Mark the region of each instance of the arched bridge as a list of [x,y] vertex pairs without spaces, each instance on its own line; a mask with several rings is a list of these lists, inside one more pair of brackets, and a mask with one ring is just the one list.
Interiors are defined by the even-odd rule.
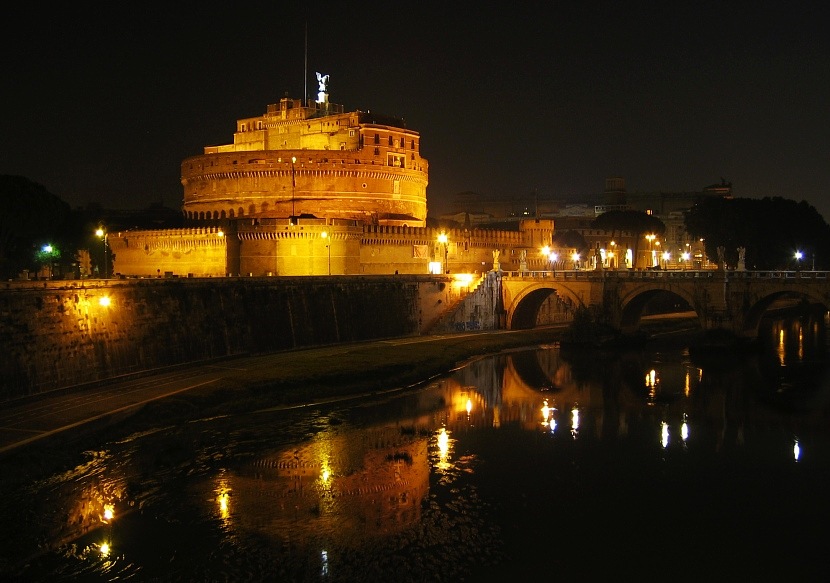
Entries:
[[605,270],[601,271],[505,272],[501,276],[502,301],[508,330],[534,327],[540,307],[553,293],[571,308],[588,307],[597,319],[624,333],[635,332],[646,304],[658,294],[668,292],[682,298],[695,311],[704,330],[726,329],[741,337],[756,337],[762,314],[776,302],[784,298],[798,298],[810,303],[830,307],[830,272],[804,271],[780,271],[666,270],[662,271]]

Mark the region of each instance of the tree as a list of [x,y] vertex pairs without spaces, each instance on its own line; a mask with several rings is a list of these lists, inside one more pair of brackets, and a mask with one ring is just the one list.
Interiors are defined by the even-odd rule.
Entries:
[[704,239],[705,251],[709,257],[716,257],[718,247],[723,247],[727,264],[736,265],[739,247],[745,248],[745,263],[748,269],[768,270],[796,268],[795,252],[800,251],[803,255],[802,267],[823,269],[830,265],[830,228],[815,208],[804,201],[799,202],[779,197],[756,199],[743,198],[727,199],[718,197],[703,199],[691,208],[685,216],[686,229],[691,236]]
[[638,247],[641,240],[646,234],[664,235],[666,231],[666,226],[660,219],[643,211],[629,210],[612,210],[598,216],[592,221],[591,228],[611,232],[612,239],[616,239],[621,232],[631,232],[634,236],[634,247],[632,251],[634,258],[638,257]]
[[74,234],[70,226],[72,214],[69,205],[40,185],[20,176],[0,175],[0,276],[6,279],[15,277],[24,269],[36,271],[39,259],[38,253],[42,252],[43,246],[49,244],[61,249],[74,249]]
[[[572,230],[556,231],[552,237],[552,243],[555,248],[562,248],[575,249],[578,254],[583,258],[587,256],[589,250],[587,242],[583,235],[577,231]],[[568,258],[560,257],[560,262],[566,262]]]

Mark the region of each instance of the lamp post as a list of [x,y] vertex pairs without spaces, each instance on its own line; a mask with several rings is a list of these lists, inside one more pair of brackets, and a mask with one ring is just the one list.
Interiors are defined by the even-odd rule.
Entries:
[[291,212],[292,219],[292,223],[295,216],[295,169],[296,157],[292,157],[291,160],[292,164],[291,167],[292,189],[292,214]]
[[448,273],[448,238],[445,232],[441,232],[438,236],[438,242],[443,245],[443,269],[445,274]]
[[653,234],[649,234],[645,236],[649,244],[649,250],[648,252],[649,258],[647,267],[653,267],[654,265],[653,246],[653,242],[656,236]]
[[325,245],[327,250],[328,258],[328,275],[331,275],[331,254],[330,243],[328,239],[328,234],[326,230],[321,233],[321,238],[325,240]]
[[796,261],[796,271],[800,270],[800,262],[803,257],[803,255],[801,251],[796,251],[794,256]]
[[[541,254],[545,257],[549,264],[551,263],[551,251],[549,246],[545,245],[541,250]],[[549,265],[549,266],[552,272],[552,265]]]
[[108,279],[108,243],[107,238],[108,234],[103,228],[99,227],[95,232],[96,236],[102,240],[104,253],[104,279]]
[[574,270],[577,270],[580,258],[580,257],[579,253],[573,253],[571,258],[572,258],[574,265]]
[[668,263],[670,259],[670,254],[667,250],[662,254],[662,258],[664,262],[663,268],[667,270],[668,268]]
[[48,279],[54,279],[54,260],[60,257],[60,253],[56,247],[48,243],[42,246],[40,251],[37,253],[38,261],[42,269],[43,268],[48,268]]
[[555,277],[555,263],[558,258],[558,254],[551,249],[550,246],[546,245],[541,249],[541,253],[546,257],[549,263],[549,267],[552,275]]

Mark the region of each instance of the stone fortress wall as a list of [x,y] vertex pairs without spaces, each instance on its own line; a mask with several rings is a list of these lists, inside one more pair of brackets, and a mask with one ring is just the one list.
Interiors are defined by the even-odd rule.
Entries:
[[171,366],[211,361],[220,358],[348,342],[418,335],[432,328],[449,306],[458,305],[464,291],[447,276],[391,276],[263,278],[165,278],[31,282],[23,281],[4,282],[0,288],[0,401],[17,398]]
[[427,212],[426,191],[427,179],[425,170],[389,166],[375,156],[368,158],[354,152],[293,150],[250,153],[213,154],[189,158],[182,163],[182,183],[184,187],[184,213],[187,218],[201,220],[253,217],[282,217],[308,215],[392,224],[424,225]]
[[[539,256],[533,230],[511,231],[494,231],[483,229],[440,229],[429,227],[415,227],[364,225],[354,221],[317,219],[299,219],[293,223],[287,219],[263,219],[254,223],[239,222],[226,228],[206,227],[184,229],[128,231],[111,234],[108,240],[114,259],[114,272],[117,276],[138,277],[176,276],[185,277],[335,275],[460,273],[483,274],[495,268],[495,251],[502,269],[512,271],[521,269],[523,249],[527,268],[544,269],[544,259]],[[447,238],[446,244],[438,241],[442,232]]]

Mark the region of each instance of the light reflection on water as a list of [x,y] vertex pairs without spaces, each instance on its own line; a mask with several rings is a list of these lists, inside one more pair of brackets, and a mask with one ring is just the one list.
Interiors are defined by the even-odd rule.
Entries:
[[[5,532],[1,571],[25,580],[380,581],[485,580],[496,577],[611,574],[620,572],[668,576],[734,570],[745,575],[761,568],[805,569],[821,560],[820,541],[809,534],[830,517],[824,494],[830,473],[825,327],[811,320],[778,321],[763,333],[768,345],[765,355],[696,361],[683,347],[612,353],[581,350],[570,353],[552,347],[483,358],[419,390],[382,400],[289,413],[263,413],[160,428],[108,443],[73,469],[27,485],[0,506],[5,523],[20,525]],[[37,555],[23,567],[19,557]]]

